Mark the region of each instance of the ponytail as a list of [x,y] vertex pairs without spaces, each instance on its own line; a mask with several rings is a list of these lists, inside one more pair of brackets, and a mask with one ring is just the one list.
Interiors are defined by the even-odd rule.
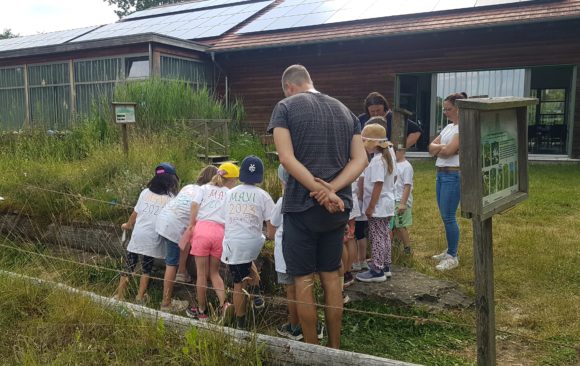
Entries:
[[391,149],[393,145],[389,142],[387,148],[376,147],[381,150],[382,156],[383,161],[386,163],[386,169],[388,173],[388,174],[392,174],[394,169],[394,164],[390,150]]

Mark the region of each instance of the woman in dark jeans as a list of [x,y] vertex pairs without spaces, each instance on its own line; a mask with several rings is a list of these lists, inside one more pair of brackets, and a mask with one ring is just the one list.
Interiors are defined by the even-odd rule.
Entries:
[[459,265],[458,257],[459,229],[456,217],[456,213],[460,200],[460,185],[461,179],[459,161],[459,111],[454,101],[467,98],[466,93],[455,93],[446,97],[443,104],[443,112],[450,122],[433,141],[429,146],[429,153],[437,158],[436,165],[437,174],[436,179],[436,196],[440,214],[444,224],[447,242],[447,250],[431,257],[441,262],[435,268],[442,271],[453,269]]

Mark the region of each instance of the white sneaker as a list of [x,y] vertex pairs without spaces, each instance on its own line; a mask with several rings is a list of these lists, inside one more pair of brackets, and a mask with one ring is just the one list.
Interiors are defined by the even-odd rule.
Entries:
[[439,254],[435,255],[434,254],[431,258],[436,260],[441,261],[446,258],[448,254],[446,249],[445,251]]
[[183,300],[172,299],[170,304],[165,306],[163,305],[160,306],[160,310],[164,312],[175,313],[180,313],[184,311],[188,308],[190,302]]
[[437,270],[441,271],[450,270],[457,267],[459,264],[458,258],[456,257],[448,256],[448,257],[442,260],[436,267]]

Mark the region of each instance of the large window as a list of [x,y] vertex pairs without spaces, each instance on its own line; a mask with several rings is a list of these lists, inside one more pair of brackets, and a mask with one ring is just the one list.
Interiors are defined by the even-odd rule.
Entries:
[[114,91],[115,83],[123,78],[123,62],[122,58],[105,58],[100,59],[77,61],[74,63],[74,67],[77,113],[83,115],[87,115],[96,104],[100,102],[106,103],[110,102]]
[[4,129],[17,130],[22,128],[26,117],[25,85],[24,80],[24,66],[0,69],[0,126]]
[[452,93],[459,92],[466,92],[470,97],[475,96],[485,96],[490,97],[513,96],[521,97],[525,96],[525,69],[513,69],[509,70],[499,70],[477,71],[446,73],[437,74],[436,79],[437,85],[436,108],[436,120],[437,122],[435,134],[437,134],[447,123],[446,119],[442,112],[442,104],[445,97]]
[[180,58],[165,56],[161,56],[161,78],[172,79],[177,79],[185,81],[191,84],[194,88],[209,87],[212,85],[212,69],[211,65],[197,61]]
[[68,63],[55,63],[57,64],[35,65],[29,67],[29,85],[31,125],[35,127],[39,127],[55,129],[62,129],[67,128],[70,118],[71,100],[70,93],[69,70]]
[[528,145],[530,153],[549,154],[562,154],[566,153],[567,124],[566,125],[567,103],[566,89],[535,89],[531,90],[531,97],[538,98],[539,103],[535,106],[529,107],[528,120],[528,134],[529,138]]

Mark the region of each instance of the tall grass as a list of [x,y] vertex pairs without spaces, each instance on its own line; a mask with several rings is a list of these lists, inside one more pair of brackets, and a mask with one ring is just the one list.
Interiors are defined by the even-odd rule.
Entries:
[[193,328],[183,334],[177,330],[168,329],[161,320],[155,324],[96,304],[85,298],[17,279],[0,276],[0,333],[0,354],[3,364],[9,365],[70,364],[97,365],[111,364],[120,365],[136,364],[147,365],[174,365],[183,364],[208,365],[222,365],[234,362],[239,365],[261,365],[266,356],[263,350],[253,342],[235,342],[222,334],[206,331],[199,331]]

